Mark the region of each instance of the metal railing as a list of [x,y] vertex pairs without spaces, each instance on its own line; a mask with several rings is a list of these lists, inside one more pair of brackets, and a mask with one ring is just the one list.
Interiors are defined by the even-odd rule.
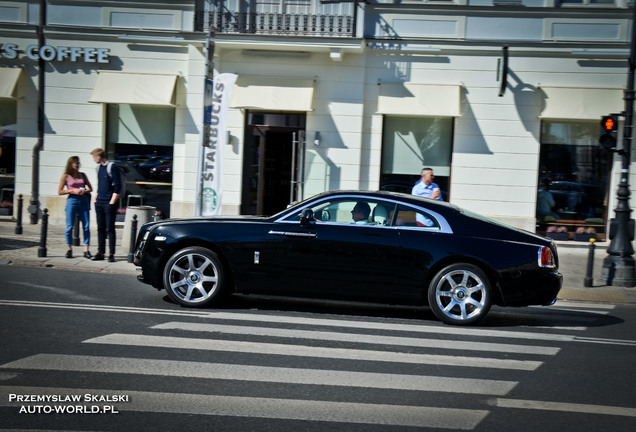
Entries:
[[352,37],[354,33],[354,20],[353,16],[331,15],[319,15],[272,13],[250,13],[210,11],[210,23],[214,25],[216,33],[243,33],[273,35],[329,36],[334,37]]
[[229,0],[196,0],[195,31],[209,31],[212,27],[217,34],[245,34],[268,35],[308,36],[319,37],[355,37],[356,29],[357,8],[355,4],[322,5],[305,10],[289,12],[275,6],[272,10],[263,10],[261,5],[257,3],[249,6]]

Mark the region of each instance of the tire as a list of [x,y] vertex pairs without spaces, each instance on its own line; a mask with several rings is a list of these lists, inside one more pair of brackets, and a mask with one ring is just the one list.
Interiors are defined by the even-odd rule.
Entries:
[[481,269],[473,265],[465,263],[451,264],[439,271],[433,279],[428,289],[428,299],[429,305],[436,317],[445,323],[456,325],[468,325],[473,324],[484,318],[490,309],[492,302],[492,291],[490,281]]
[[189,247],[178,251],[167,261],[163,271],[163,284],[170,298],[179,304],[189,307],[204,307],[219,301],[224,293],[226,282],[224,268],[217,254],[207,249],[200,247]]

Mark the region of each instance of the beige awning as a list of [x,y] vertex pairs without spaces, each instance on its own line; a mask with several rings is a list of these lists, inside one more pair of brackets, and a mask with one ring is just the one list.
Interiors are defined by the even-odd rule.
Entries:
[[88,102],[114,104],[148,105],[163,106],[174,106],[173,96],[177,77],[176,75],[150,74],[114,72],[107,72],[103,71],[99,73],[91,98]]
[[314,79],[306,79],[275,77],[238,77],[237,81],[232,93],[230,107],[235,108],[274,111],[296,111],[305,112],[313,110],[312,104],[314,88]]
[[554,119],[590,119],[599,120],[603,115],[607,115],[613,113],[621,113],[624,109],[623,90],[616,88],[586,88],[558,87],[540,86],[544,100],[544,107],[540,114],[539,118]]
[[23,69],[17,68],[0,68],[0,99],[15,99],[15,91],[20,74]]
[[411,83],[379,83],[379,89],[377,114],[384,114],[424,116],[446,116],[455,117],[460,116],[460,95],[461,85],[446,85]]

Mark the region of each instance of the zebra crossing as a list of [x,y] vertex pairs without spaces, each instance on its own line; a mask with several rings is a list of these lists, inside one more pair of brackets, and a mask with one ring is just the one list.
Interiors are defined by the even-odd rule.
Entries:
[[[164,322],[124,333],[107,333],[83,341],[76,353],[41,353],[0,365],[0,374],[39,372],[59,375],[62,383],[66,374],[129,376],[132,382],[140,377],[204,380],[222,383],[246,383],[257,388],[266,384],[295,387],[297,396],[251,394],[209,394],[162,389],[124,388],[118,390],[97,388],[11,386],[6,379],[0,382],[0,406],[11,407],[9,395],[126,395],[126,403],[118,404],[117,411],[127,413],[162,413],[339,423],[354,431],[357,425],[380,425],[398,427],[422,427],[453,430],[475,430],[491,412],[492,407],[540,409],[541,401],[518,401],[510,396],[521,381],[531,379],[532,373],[555,357],[568,342],[595,342],[580,334],[586,326],[568,326],[569,331],[526,329],[509,330],[450,327],[435,323],[412,323],[397,319],[298,316],[292,313],[249,311],[198,311],[159,318]],[[433,405],[422,396],[422,404],[404,404],[361,401],[345,396],[331,400],[310,397],[315,388],[329,388],[329,394],[345,391],[364,391],[445,394],[481,398],[482,404]],[[612,306],[589,304],[563,304],[548,312],[569,318],[568,311],[585,311],[585,320],[608,313]],[[115,347],[129,354],[114,356],[91,354],[91,347]],[[152,358],[139,355],[141,349],[167,350],[174,358]],[[184,360],[183,352],[211,353],[213,361]],[[636,417],[636,410],[623,409],[615,415]],[[505,378],[495,378],[496,372],[483,376],[484,369],[505,373]],[[122,313],[144,313],[133,308],[118,308]],[[268,356],[267,364],[259,364],[257,356]],[[219,353],[233,356],[231,362],[223,361]],[[351,370],[351,364],[365,364],[358,370]],[[155,319],[166,314],[157,309]],[[68,304],[57,304],[61,308],[73,308]],[[529,308],[527,313],[540,313]]]

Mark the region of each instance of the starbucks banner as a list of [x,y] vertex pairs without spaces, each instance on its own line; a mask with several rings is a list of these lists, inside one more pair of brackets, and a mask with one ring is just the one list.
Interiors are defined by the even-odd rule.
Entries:
[[227,143],[226,120],[231,94],[237,78],[235,74],[224,73],[217,76],[214,80],[206,77],[205,84],[204,120],[200,154],[200,161],[198,173],[198,188],[196,208],[197,216],[204,216],[219,215],[221,207],[221,187],[223,155],[223,149]]

